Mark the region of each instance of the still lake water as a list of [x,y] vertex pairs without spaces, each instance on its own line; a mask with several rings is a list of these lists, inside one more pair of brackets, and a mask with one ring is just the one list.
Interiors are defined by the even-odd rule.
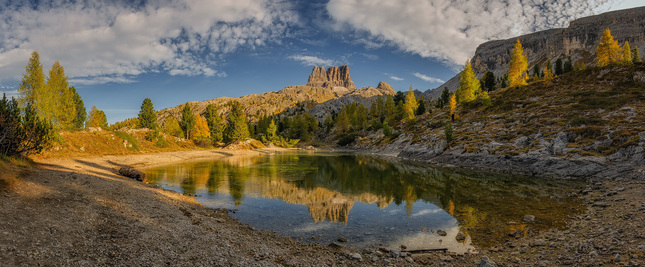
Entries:
[[[376,245],[398,250],[402,244],[409,249],[431,249],[444,248],[459,253],[504,243],[510,232],[564,228],[566,219],[581,213],[582,205],[571,193],[580,189],[581,183],[562,181],[490,175],[433,168],[425,165],[362,155],[330,153],[288,153],[251,157],[231,157],[209,160],[188,162],[146,169],[147,182],[186,194],[196,195],[197,201],[208,207],[234,210],[233,217],[258,229],[269,230],[307,242],[320,242],[327,244],[336,241],[340,235],[348,240],[347,245],[358,248]],[[529,225],[522,222],[523,215],[535,215],[535,222]],[[466,240],[457,241],[456,237],[459,232],[465,233]],[[446,232],[446,236],[438,235],[439,230]]]

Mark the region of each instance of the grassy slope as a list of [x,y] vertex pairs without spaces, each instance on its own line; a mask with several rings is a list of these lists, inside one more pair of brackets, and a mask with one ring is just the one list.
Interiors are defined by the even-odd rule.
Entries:
[[133,154],[145,152],[154,152],[171,151],[195,149],[202,149],[189,140],[182,139],[167,135],[161,134],[166,141],[166,146],[159,146],[156,141],[149,141],[145,138],[147,130],[129,130],[126,132],[108,131],[104,130],[100,131],[85,131],[67,132],[60,132],[60,140],[53,143],[52,147],[36,157],[46,158],[55,157],[86,157],[93,156]]
[[[594,68],[562,75],[556,78],[550,87],[541,82],[522,87],[499,89],[491,93],[492,105],[488,107],[476,105],[462,105],[458,107],[459,118],[453,125],[456,140],[450,147],[462,148],[467,152],[481,152],[486,149],[489,153],[503,155],[517,155],[544,148],[544,143],[540,143],[540,139],[548,141],[554,138],[559,132],[566,132],[570,138],[564,156],[600,156],[614,154],[618,149],[638,144],[639,140],[638,132],[645,131],[645,83],[634,81],[634,75],[638,73],[645,74],[645,66],[625,66],[600,69]],[[404,138],[407,143],[421,145],[430,145],[445,138],[443,124],[449,120],[449,109],[439,110],[433,109],[432,113],[419,117],[398,127],[403,134],[398,138]],[[381,147],[398,140],[376,135],[359,141],[359,145]],[[516,141],[523,137],[529,137],[527,142],[518,145]]]

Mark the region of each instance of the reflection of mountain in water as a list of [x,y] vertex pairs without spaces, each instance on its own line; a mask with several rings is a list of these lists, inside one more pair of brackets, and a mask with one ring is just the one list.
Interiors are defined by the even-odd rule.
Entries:
[[312,218],[316,222],[320,222],[326,219],[330,221],[344,222],[348,222],[349,213],[355,201],[359,201],[368,204],[376,203],[379,208],[385,208],[392,202],[392,198],[388,197],[381,197],[368,193],[364,193],[357,195],[347,195],[321,187],[308,190],[300,188],[291,183],[280,181],[273,181],[266,192],[262,196],[269,198],[276,198],[292,204],[307,205]]
[[265,157],[245,158],[231,157],[224,161],[186,163],[148,171],[151,182],[156,183],[173,181],[181,186],[185,193],[195,194],[197,189],[206,189],[209,194],[225,193],[232,197],[236,205],[240,205],[245,197],[259,197],[280,199],[288,203],[307,206],[314,222],[331,221],[347,222],[349,213],[356,201],[370,204],[375,203],[382,209],[393,203],[401,206],[404,200],[409,216],[415,201],[429,202],[443,209],[460,222],[460,229],[479,246],[489,246],[502,241],[511,230],[527,226],[508,223],[521,221],[523,215],[534,214],[540,223],[530,227],[545,229],[564,226],[564,219],[580,212],[578,201],[567,197],[566,189],[571,185],[545,180],[523,180],[516,177],[495,177],[487,175],[442,170],[421,165],[406,164],[395,160],[387,160],[366,156],[342,155],[298,155],[290,154]]

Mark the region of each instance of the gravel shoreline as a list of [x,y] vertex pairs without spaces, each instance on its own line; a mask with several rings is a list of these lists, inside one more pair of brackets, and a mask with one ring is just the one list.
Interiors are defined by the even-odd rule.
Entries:
[[584,201],[588,211],[569,222],[567,231],[528,232],[527,237],[519,238],[509,237],[504,245],[492,248],[480,248],[477,254],[457,255],[449,252],[405,253],[384,250],[377,247],[357,251],[350,248],[328,246],[320,244],[306,244],[243,224],[228,215],[226,210],[206,208],[196,202],[194,198],[116,175],[116,170],[123,165],[145,167],[193,159],[234,156],[250,156],[280,152],[266,149],[252,151],[222,150],[186,151],[89,158],[37,159],[39,167],[29,171],[11,191],[0,191],[0,262],[8,266],[63,265],[75,266],[94,265],[125,266],[192,265],[277,266],[388,265],[475,266],[481,263],[494,263],[499,266],[622,265],[637,266],[644,263],[645,255],[645,195],[645,181],[635,180],[590,182],[587,188],[575,195]]

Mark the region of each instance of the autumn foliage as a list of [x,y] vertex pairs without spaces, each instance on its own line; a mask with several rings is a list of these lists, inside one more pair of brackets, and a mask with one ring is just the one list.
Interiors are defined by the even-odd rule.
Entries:
[[527,72],[528,68],[527,58],[524,54],[522,45],[518,39],[511,54],[511,60],[509,66],[508,74],[509,86],[512,87],[527,85],[528,76]]
[[475,75],[471,65],[470,61],[467,61],[463,71],[461,73],[459,84],[460,85],[456,93],[457,100],[461,103],[466,102],[470,102],[476,99],[477,95],[481,92],[481,86],[479,81]]
[[601,38],[601,41],[596,50],[597,54],[597,67],[603,67],[613,63],[617,63],[620,59],[619,46],[617,40],[614,40],[609,29],[605,29],[605,30]]

